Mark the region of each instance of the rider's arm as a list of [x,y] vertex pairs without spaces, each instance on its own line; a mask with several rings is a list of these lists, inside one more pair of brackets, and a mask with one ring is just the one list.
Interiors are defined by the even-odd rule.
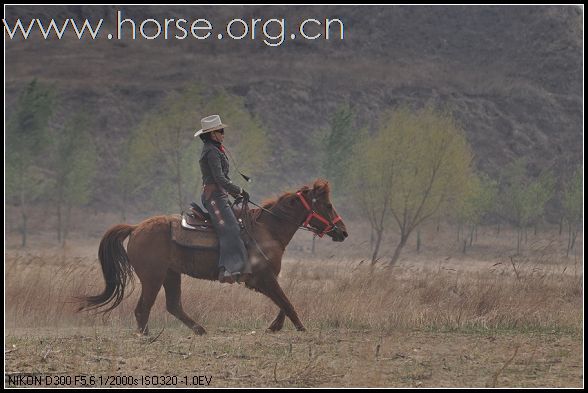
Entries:
[[242,192],[242,188],[232,183],[232,181],[225,176],[222,170],[222,165],[221,161],[220,152],[211,151],[207,154],[207,158],[211,172],[215,182],[221,187],[225,189],[231,196],[235,197]]

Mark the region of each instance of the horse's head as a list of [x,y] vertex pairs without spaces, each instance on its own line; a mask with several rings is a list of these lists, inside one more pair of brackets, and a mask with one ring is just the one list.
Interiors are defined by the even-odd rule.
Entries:
[[304,224],[321,237],[326,234],[335,241],[342,242],[348,235],[345,224],[341,218],[337,213],[330,199],[330,188],[329,183],[325,180],[316,180],[311,188],[306,186],[298,192],[302,202],[307,211],[307,215]]

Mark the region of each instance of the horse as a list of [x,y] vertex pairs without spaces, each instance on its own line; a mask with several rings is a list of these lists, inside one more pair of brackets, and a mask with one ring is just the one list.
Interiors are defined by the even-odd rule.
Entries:
[[[100,312],[108,313],[123,301],[127,285],[134,280],[133,270],[141,282],[141,294],[134,312],[138,328],[137,335],[149,335],[148,322],[151,309],[162,286],[165,291],[167,311],[177,318],[198,335],[206,334],[206,330],[183,311],[181,300],[181,275],[185,274],[194,278],[218,281],[218,249],[197,250],[180,246],[172,241],[170,233],[171,220],[179,220],[176,215],[150,217],[137,225],[119,224],[108,229],[100,242],[98,254],[105,282],[105,290],[96,296],[83,296],[77,299],[82,303],[78,311],[105,308]],[[248,288],[266,295],[279,307],[279,313],[268,328],[267,332],[276,332],[282,329],[286,315],[298,331],[306,330],[289,300],[279,285],[277,278],[280,272],[282,257],[288,244],[296,232],[302,225],[321,237],[325,234],[337,242],[343,242],[348,235],[344,222],[338,215],[330,200],[330,187],[327,180],[317,179],[312,186],[304,186],[294,193],[285,193],[279,197],[264,204],[259,208],[244,211],[250,224],[249,232],[254,241],[246,243],[252,267],[252,275],[244,284]],[[128,236],[127,251],[122,243]]]

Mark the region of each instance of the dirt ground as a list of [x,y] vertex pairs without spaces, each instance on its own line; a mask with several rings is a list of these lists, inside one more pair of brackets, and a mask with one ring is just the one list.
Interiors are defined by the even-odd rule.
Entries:
[[5,385],[12,377],[13,387],[19,373],[41,376],[41,384],[52,386],[116,386],[239,387],[555,387],[581,387],[583,383],[582,337],[550,333],[505,333],[500,334],[409,331],[384,334],[367,331],[340,330],[296,332],[289,328],[279,333],[214,329],[204,336],[195,336],[181,326],[168,326],[146,337],[137,337],[130,329],[100,328],[78,328],[67,330],[24,329],[7,332],[5,352],[6,364]]

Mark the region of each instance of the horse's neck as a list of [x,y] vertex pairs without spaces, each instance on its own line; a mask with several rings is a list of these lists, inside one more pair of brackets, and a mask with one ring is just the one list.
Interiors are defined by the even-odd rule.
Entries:
[[261,212],[261,217],[257,220],[259,224],[263,225],[271,237],[276,240],[285,248],[292,239],[294,235],[299,228],[298,222],[302,222],[302,212],[294,208],[290,209],[276,205],[269,210],[274,214],[271,214],[265,211]]

